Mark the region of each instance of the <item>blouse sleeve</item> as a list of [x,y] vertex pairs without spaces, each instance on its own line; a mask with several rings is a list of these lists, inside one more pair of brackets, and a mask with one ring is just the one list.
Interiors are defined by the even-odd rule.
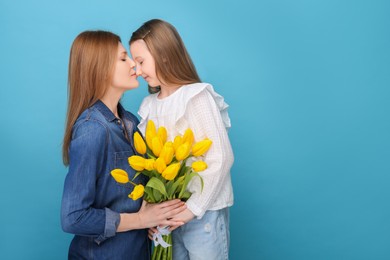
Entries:
[[90,120],[82,123],[74,129],[73,138],[70,144],[69,151],[70,160],[69,171],[66,177],[64,187],[61,211],[61,221],[63,230],[66,232],[84,236],[96,237],[95,241],[99,243],[106,239],[115,235],[120,219],[119,213],[113,211],[107,208],[99,209],[92,207],[95,199],[96,183],[98,175],[102,168],[102,164],[106,159],[107,131],[103,125],[96,121]]
[[207,137],[212,141],[211,147],[205,156],[204,161],[209,165],[206,170],[199,173],[202,177],[204,182],[204,186],[202,192],[200,182],[195,179],[189,184],[189,191],[193,193],[187,202],[187,207],[200,219],[217,196],[224,195],[220,191],[224,189],[222,186],[223,181],[228,175],[232,166],[234,159],[233,153],[226,129],[225,120],[221,117],[221,112],[216,103],[212,95],[205,89],[190,100],[186,109],[186,118],[199,141]]

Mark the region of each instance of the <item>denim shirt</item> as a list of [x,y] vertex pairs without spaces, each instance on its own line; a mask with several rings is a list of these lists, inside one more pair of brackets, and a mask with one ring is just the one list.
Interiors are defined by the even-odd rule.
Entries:
[[[147,230],[144,229],[115,233],[120,220],[120,213],[134,213],[140,209],[142,199],[134,201],[127,196],[134,187],[130,184],[118,184],[110,174],[111,170],[118,168],[125,170],[129,175],[130,180],[134,177],[135,173],[128,163],[128,157],[135,154],[132,136],[137,129],[138,119],[132,114],[126,110],[118,103],[118,113],[121,118],[117,118],[105,104],[99,100],[80,115],[72,129],[72,137],[69,148],[69,170],[65,180],[61,211],[61,219],[62,227],[65,232],[75,234],[69,249],[69,259],[150,259],[150,243],[147,237]],[[141,174],[133,182],[145,184],[147,179]]]

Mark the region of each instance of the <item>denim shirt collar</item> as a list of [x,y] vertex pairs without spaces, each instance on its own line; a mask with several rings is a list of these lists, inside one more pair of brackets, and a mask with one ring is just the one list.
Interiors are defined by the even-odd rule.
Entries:
[[[99,100],[92,106],[99,110],[108,122],[111,122],[117,119],[116,117],[110,109],[100,100]],[[124,110],[123,106],[119,103],[118,104],[118,113],[121,117],[123,115],[125,110]]]

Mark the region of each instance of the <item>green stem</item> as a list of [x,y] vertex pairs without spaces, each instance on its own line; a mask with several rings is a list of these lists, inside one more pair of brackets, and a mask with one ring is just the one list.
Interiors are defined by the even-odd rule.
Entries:
[[130,183],[134,186],[135,186],[139,185],[129,180],[129,184]]

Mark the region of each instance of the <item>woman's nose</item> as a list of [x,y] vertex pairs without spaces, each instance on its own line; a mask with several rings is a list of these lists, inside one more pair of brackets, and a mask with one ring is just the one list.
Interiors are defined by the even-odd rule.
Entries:
[[138,67],[137,65],[136,70],[136,74],[137,76],[141,76],[142,75],[142,71],[139,65]]

